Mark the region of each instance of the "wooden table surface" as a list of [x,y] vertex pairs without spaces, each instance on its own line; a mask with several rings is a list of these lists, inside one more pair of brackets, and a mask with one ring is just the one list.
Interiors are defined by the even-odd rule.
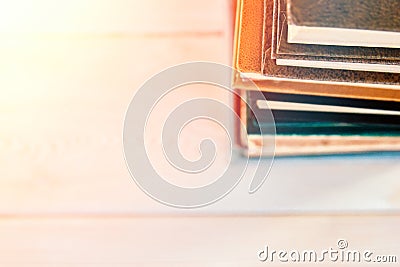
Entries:
[[[257,252],[267,244],[280,248],[322,249],[335,245],[338,239],[345,238],[352,248],[366,248],[384,254],[400,255],[400,178],[399,154],[317,158],[287,158],[277,159],[265,186],[253,197],[242,198],[248,185],[246,179],[230,196],[213,206],[194,211],[178,210],[164,206],[150,199],[136,187],[126,168],[122,151],[122,128],[125,111],[135,91],[148,78],[167,67],[188,61],[211,61],[229,64],[232,52],[231,2],[224,0],[189,1],[185,0],[112,1],[100,0],[40,1],[19,0],[0,3],[0,156],[0,266],[252,266],[268,264],[257,261]],[[228,100],[226,96],[204,87],[201,94]],[[195,94],[200,88],[195,87],[186,94]]]

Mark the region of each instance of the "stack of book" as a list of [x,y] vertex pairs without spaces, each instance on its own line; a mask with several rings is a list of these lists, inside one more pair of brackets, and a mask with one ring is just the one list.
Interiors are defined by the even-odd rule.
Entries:
[[[276,155],[297,155],[343,153],[354,153],[376,151],[400,151],[400,1],[396,0],[245,0],[238,0],[235,33],[234,66],[239,72],[234,78],[233,84],[240,94],[247,99],[250,106],[241,103],[237,104],[238,112],[246,126],[246,131],[241,131],[239,139],[249,155],[263,154],[263,141],[266,137],[261,129],[271,127],[271,121],[267,119],[263,121],[263,110],[270,109],[275,119],[276,135]],[[253,84],[257,85],[262,94],[255,90]]]

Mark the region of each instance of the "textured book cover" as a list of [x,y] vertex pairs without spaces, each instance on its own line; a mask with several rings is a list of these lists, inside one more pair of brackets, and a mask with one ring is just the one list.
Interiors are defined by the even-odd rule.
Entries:
[[280,66],[276,64],[275,60],[271,58],[268,54],[272,49],[273,38],[272,33],[274,17],[273,10],[274,5],[273,1],[265,0],[264,37],[263,44],[267,47],[263,48],[266,53],[263,58],[263,73],[266,78],[294,79],[296,80],[315,81],[337,83],[350,83],[355,85],[359,84],[384,85],[400,85],[400,74],[394,73],[369,72],[363,71],[340,70],[312,68],[307,68],[288,66]]
[[400,48],[400,2],[396,0],[288,0],[287,5],[288,29],[288,43],[322,44],[327,45],[358,46]]
[[301,26],[339,28],[357,29],[364,30],[385,31],[400,32],[400,1],[396,0],[288,0],[288,23]]
[[364,72],[321,69],[316,69],[297,67],[277,66],[271,56],[273,13],[273,1],[271,0],[265,2],[257,0],[240,0],[238,3],[238,9],[235,33],[234,52],[234,59],[233,66],[244,75],[234,77],[234,86],[243,89],[249,89],[253,88],[253,83],[246,80],[251,78],[261,90],[271,92],[306,95],[318,95],[353,98],[380,100],[400,101],[400,78],[398,74]]
[[[271,57],[276,60],[278,65],[283,65],[308,67],[354,70],[369,71],[400,73],[400,57],[395,60],[391,60],[385,59],[386,55],[379,56],[379,50],[388,50],[392,52],[392,57],[397,56],[400,52],[395,49],[385,49],[383,48],[367,49],[370,55],[361,56],[363,48],[359,47],[330,47],[311,45],[293,44],[287,43],[287,27],[286,4],[286,0],[275,0],[274,5],[274,16],[272,52]],[[304,47],[310,51],[310,45],[316,53],[320,53],[325,50],[324,56],[305,55],[303,48]],[[293,54],[279,54],[279,48],[288,48],[293,50]],[[339,50],[345,51],[338,57],[330,56]],[[351,52],[355,52],[355,55],[351,55]],[[365,57],[366,56],[371,56],[371,58]]]
[[304,44],[288,43],[287,20],[286,10],[287,2],[286,0],[275,0],[275,7],[274,7],[276,14],[275,18],[276,22],[274,26],[274,31],[276,46],[273,52],[279,55],[295,55],[319,57],[348,58],[359,59],[382,60],[395,61],[400,60],[400,49],[392,48],[361,47],[341,46],[308,45]]

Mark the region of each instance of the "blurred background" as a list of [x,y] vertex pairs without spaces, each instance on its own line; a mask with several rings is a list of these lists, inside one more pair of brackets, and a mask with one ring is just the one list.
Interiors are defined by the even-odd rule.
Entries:
[[[211,61],[231,65],[234,1],[226,0],[149,0],[145,1],[109,0],[34,1],[24,0],[0,1],[0,266],[258,266],[257,251],[267,243],[283,248],[324,248],[335,245],[338,238],[346,238],[352,246],[390,253],[400,253],[399,211],[400,203],[400,157],[395,154],[333,157],[291,158],[277,159],[266,184],[251,198],[246,195],[249,181],[245,179],[231,195],[212,206],[194,211],[178,210],[158,204],[140,191],[130,177],[124,162],[122,143],[122,128],[125,112],[135,91],[148,78],[167,67],[189,61]],[[188,95],[200,90],[205,94],[227,101],[229,97],[207,87],[201,88],[194,86]]]

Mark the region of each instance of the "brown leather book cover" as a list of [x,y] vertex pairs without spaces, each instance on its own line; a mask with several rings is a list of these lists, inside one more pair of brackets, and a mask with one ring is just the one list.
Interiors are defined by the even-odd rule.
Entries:
[[[295,67],[277,66],[274,60],[270,57],[271,50],[264,48],[270,54],[263,52],[263,46],[271,46],[272,42],[273,6],[273,0],[265,0],[265,7],[263,1],[255,0],[240,0],[238,3],[238,13],[236,29],[234,63],[234,67],[244,74],[248,78],[252,78],[259,87],[265,91],[298,94],[321,95],[354,98],[400,101],[400,76],[395,74],[362,72],[329,70],[323,69],[314,69]],[[234,82],[236,87],[246,89],[252,87],[250,82],[249,82],[241,76],[235,78]]]

